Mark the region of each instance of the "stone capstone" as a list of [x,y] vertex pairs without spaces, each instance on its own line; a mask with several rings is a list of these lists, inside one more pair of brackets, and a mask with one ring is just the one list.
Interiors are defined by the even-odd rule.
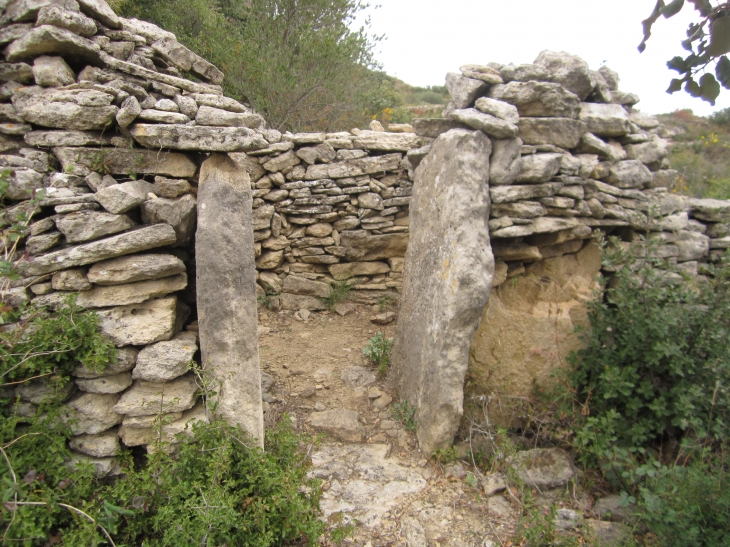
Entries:
[[411,212],[411,239],[405,262],[403,294],[395,340],[392,361],[401,396],[416,408],[417,434],[421,449],[427,454],[452,442],[463,412],[463,390],[471,339],[489,295],[494,267],[487,224],[490,204],[488,178],[491,143],[483,133],[456,129],[441,135],[433,144],[432,151],[416,170]]
[[[207,363],[220,383],[215,399],[218,414],[231,424],[240,424],[263,447],[263,415],[257,330],[256,277],[254,258],[253,224],[249,175],[229,158],[222,155],[212,155],[202,164],[198,195],[198,225],[196,237],[197,304],[202,362]],[[237,242],[234,248],[229,247],[229,242]],[[228,252],[220,253],[222,248],[229,248]]]
[[580,100],[585,100],[588,96],[595,88],[596,82],[588,65],[584,60],[579,57],[563,52],[556,52],[545,50],[539,54],[534,63],[546,69],[549,75],[549,80],[560,84],[567,90],[578,96]]

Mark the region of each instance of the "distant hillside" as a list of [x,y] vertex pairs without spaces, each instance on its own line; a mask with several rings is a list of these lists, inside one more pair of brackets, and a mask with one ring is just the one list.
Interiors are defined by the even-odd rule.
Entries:
[[680,172],[680,182],[674,191],[696,197],[708,197],[720,199],[730,199],[730,109],[725,109],[714,114],[708,118],[696,116],[689,110],[679,110],[672,113],[658,116],[665,126],[660,134],[671,142],[669,159],[672,167]]
[[449,100],[449,95],[445,86],[432,86],[422,87],[412,86],[392,76],[387,76],[393,97],[393,107],[384,109],[379,118],[385,123],[410,123],[414,118],[423,117],[440,117],[441,112]]

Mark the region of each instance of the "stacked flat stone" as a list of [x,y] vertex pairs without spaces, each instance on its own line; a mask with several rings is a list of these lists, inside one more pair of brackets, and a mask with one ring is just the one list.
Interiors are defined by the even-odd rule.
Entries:
[[699,263],[716,260],[727,246],[730,203],[686,198],[669,192],[678,180],[678,173],[668,167],[668,142],[660,137],[660,121],[633,108],[640,98],[619,90],[619,75],[605,66],[594,72],[583,59],[563,52],[542,51],[532,65],[462,65],[460,74],[450,72],[445,79],[452,99],[440,118],[414,120],[416,134],[431,138],[455,127],[479,129],[491,137],[490,191],[492,202],[489,225],[495,257],[499,258],[495,286],[510,276],[524,272],[524,264],[579,251],[596,227],[620,234],[628,244],[637,240],[640,232],[650,231],[650,238],[660,240],[659,254],[681,265],[681,271],[697,276]]

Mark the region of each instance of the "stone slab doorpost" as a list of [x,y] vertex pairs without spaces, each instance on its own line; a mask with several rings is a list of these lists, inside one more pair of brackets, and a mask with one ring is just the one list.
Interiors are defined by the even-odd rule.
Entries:
[[240,424],[263,447],[264,431],[257,328],[256,273],[255,267],[252,214],[252,199],[249,174],[226,155],[213,154],[202,164],[199,183],[198,202],[198,225],[196,235],[197,300],[202,363],[213,383],[212,389],[218,393],[211,398],[217,414],[231,424]]

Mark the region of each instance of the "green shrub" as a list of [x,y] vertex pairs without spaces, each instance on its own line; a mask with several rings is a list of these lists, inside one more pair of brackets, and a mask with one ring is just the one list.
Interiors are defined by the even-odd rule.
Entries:
[[391,408],[391,414],[397,421],[401,422],[405,429],[409,431],[417,431],[417,424],[415,416],[416,408],[408,403],[408,401],[403,401],[395,404]]
[[369,339],[368,343],[362,351],[363,355],[372,363],[378,365],[378,371],[381,375],[385,373],[390,364],[390,358],[393,344],[393,340],[385,338],[382,332],[379,332],[373,337]]
[[330,310],[334,309],[336,305],[349,299],[350,296],[351,286],[348,279],[340,281],[336,281],[330,285],[330,292],[328,297],[324,300]]
[[693,283],[688,280],[673,281],[670,265],[655,257],[653,242],[634,243],[629,251],[617,240],[612,239],[611,244],[602,241],[605,267],[616,270],[610,282],[602,281],[604,295],[589,304],[590,329],[581,336],[588,346],[570,357],[572,368],[570,380],[586,418],[576,432],[579,444],[598,455],[610,444],[628,448],[650,447],[657,440],[690,436],[701,438],[727,439],[730,432],[727,412],[730,401],[730,272],[727,261],[709,270],[706,283]]

